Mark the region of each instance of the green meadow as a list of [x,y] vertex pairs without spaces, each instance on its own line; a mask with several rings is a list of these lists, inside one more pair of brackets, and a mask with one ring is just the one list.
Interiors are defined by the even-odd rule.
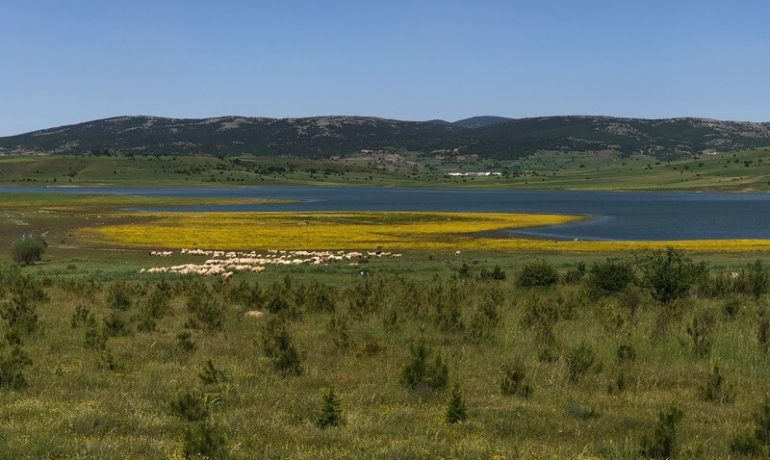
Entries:
[[[287,156],[277,157],[243,156],[225,157],[203,156],[96,156],[86,155],[12,156],[0,157],[0,184],[24,186],[203,186],[294,185],[345,185],[520,188],[580,190],[655,190],[764,191],[770,189],[770,148],[760,148],[665,162],[642,154],[624,157],[613,154],[587,154],[564,152],[547,152],[514,160],[481,159],[472,157],[444,157],[415,152],[401,152],[386,161],[379,157],[358,156],[329,159],[304,159]],[[501,177],[449,177],[447,172],[500,171]]]

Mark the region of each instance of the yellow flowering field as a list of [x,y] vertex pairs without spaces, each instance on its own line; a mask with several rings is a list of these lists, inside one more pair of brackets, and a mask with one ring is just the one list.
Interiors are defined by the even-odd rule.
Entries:
[[347,249],[370,250],[376,248],[391,250],[421,249],[426,250],[513,250],[574,251],[602,252],[659,249],[671,246],[681,249],[703,251],[759,251],[770,250],[770,240],[717,240],[658,242],[618,242],[558,241],[549,239],[492,237],[483,234],[505,229],[556,225],[583,219],[579,216],[543,214],[497,213],[401,212],[310,212],[228,213],[211,212],[207,213],[154,213],[140,214],[143,218],[141,222],[107,225],[102,227],[81,229],[79,235],[89,241],[138,247],[161,248],[193,248],[247,250],[258,249],[302,250],[320,249],[336,250]]

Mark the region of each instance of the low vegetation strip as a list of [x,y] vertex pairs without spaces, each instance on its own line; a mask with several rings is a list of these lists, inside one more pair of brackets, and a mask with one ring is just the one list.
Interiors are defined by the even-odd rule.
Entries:
[[295,202],[297,200],[283,199],[245,198],[216,198],[194,197],[156,196],[101,194],[81,194],[59,193],[49,192],[51,193],[0,193],[0,208],[22,208],[33,207],[45,209],[69,209],[81,211],[94,210],[100,208],[111,209],[125,207],[175,206],[187,206],[259,204],[282,204]]
[[326,212],[304,213],[186,213],[142,214],[143,222],[122,223],[81,229],[78,235],[93,243],[157,249],[164,248],[178,249],[182,247],[235,250],[279,249],[284,250],[373,250],[379,248],[390,250],[470,250],[607,252],[624,251],[657,250],[668,247],[705,252],[728,251],[741,252],[770,250],[770,240],[611,241],[562,241],[546,239],[489,237],[480,235],[500,230],[564,224],[584,218],[579,216],[542,214],[491,213],[403,212]]

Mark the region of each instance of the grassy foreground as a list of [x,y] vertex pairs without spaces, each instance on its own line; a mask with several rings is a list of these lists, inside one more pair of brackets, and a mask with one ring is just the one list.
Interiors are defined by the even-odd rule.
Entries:
[[[403,261],[363,264],[373,275],[363,277],[343,267],[307,267],[303,272],[241,278],[231,284],[176,277],[146,277],[137,282],[95,282],[88,277],[40,276],[3,268],[0,282],[0,334],[0,458],[193,458],[202,451],[212,458],[379,459],[645,458],[644,447],[655,440],[657,414],[674,406],[685,414],[671,435],[675,458],[738,458],[734,438],[754,433],[754,415],[769,389],[768,380],[766,289],[754,298],[748,271],[736,277],[702,271],[680,298],[664,305],[655,300],[640,269],[647,259],[628,260],[609,269],[632,272],[627,285],[615,291],[597,291],[591,273],[570,262],[556,283],[543,287],[522,286],[524,263],[495,259],[501,271],[481,259],[457,257],[421,265]],[[438,356],[446,367],[446,377],[412,386],[403,378],[419,344],[426,346],[428,376]],[[343,424],[323,428],[317,425],[324,395],[331,387],[339,398]],[[445,422],[453,385],[458,385],[468,420],[455,424]],[[253,309],[265,313],[260,319],[243,315]],[[723,379],[714,384],[714,365]]]

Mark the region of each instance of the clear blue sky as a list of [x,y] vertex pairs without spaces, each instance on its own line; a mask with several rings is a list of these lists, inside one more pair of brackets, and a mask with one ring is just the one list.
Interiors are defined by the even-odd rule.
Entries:
[[727,119],[770,121],[770,2],[766,0],[608,0],[454,1],[450,0],[328,1],[207,1],[1,0],[0,5],[0,136],[125,113],[184,117],[202,117],[231,114],[276,117],[333,114],[368,115],[417,120],[440,118],[452,120],[475,115],[490,114],[517,117],[563,114],[598,114],[647,117],[700,116]]

